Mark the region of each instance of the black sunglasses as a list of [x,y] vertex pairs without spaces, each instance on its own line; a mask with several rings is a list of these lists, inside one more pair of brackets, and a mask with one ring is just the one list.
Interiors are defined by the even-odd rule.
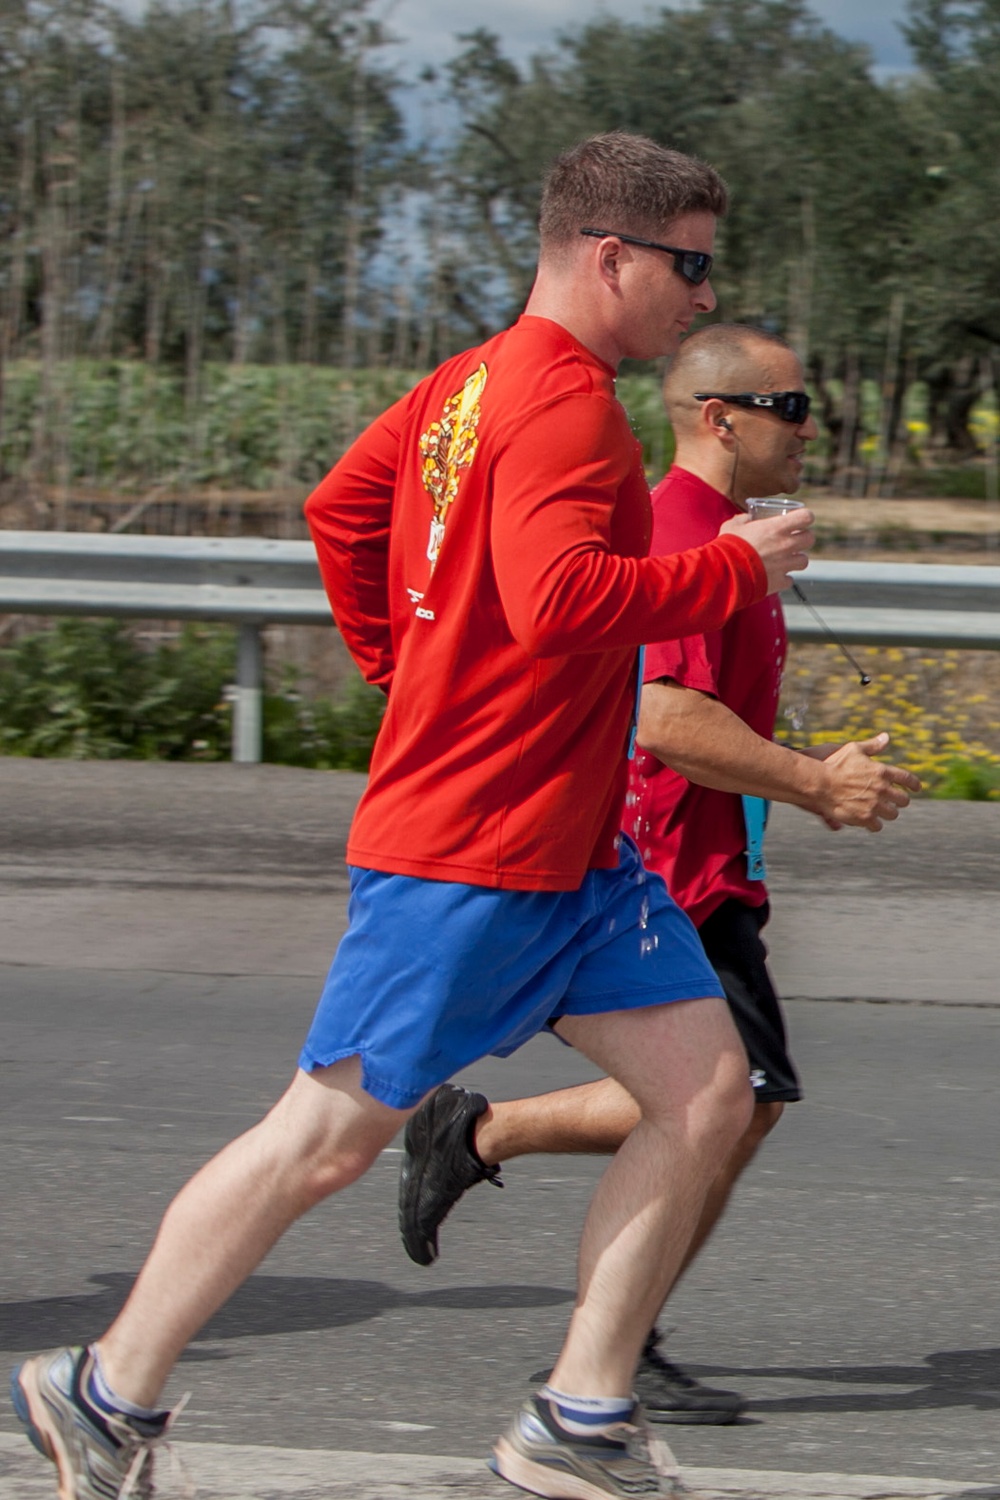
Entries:
[[784,391],[766,393],[745,392],[736,394],[729,394],[718,392],[694,393],[694,399],[699,402],[714,399],[746,408],[756,408],[770,410],[782,420],[800,426],[810,414],[810,395],[802,391]]
[[584,228],[579,231],[581,235],[600,238],[615,237],[628,244],[654,249],[669,254],[673,257],[675,271],[691,284],[700,285],[709,277],[713,264],[713,256],[708,253],[674,247],[618,232],[594,228]]

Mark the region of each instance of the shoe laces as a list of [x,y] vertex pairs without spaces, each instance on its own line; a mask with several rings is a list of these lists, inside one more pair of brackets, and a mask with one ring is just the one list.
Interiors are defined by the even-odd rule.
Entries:
[[134,1455],[119,1493],[119,1500],[126,1500],[133,1494],[140,1500],[152,1500],[155,1495],[146,1466],[151,1460],[153,1451],[158,1448],[169,1456],[171,1470],[177,1493],[185,1500],[196,1500],[196,1492],[192,1481],[176,1449],[169,1440],[170,1430],[190,1400],[190,1391],[181,1397],[167,1417],[161,1433],[147,1438],[137,1437],[137,1444]]
[[679,1465],[668,1444],[652,1432],[640,1405],[630,1422],[622,1424],[627,1448],[630,1456],[650,1463],[661,1476],[676,1481],[679,1475]]

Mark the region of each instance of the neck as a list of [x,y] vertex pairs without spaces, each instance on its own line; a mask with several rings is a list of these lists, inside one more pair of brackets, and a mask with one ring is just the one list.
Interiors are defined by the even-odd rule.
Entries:
[[540,269],[524,310],[526,315],[541,317],[557,323],[602,361],[617,370],[624,353],[613,336],[593,309],[586,306],[587,299],[580,296],[578,287]]
[[[748,496],[739,485],[738,465],[733,454],[715,445],[709,451],[698,445],[679,441],[675,452],[674,461],[678,466],[695,475],[731,500],[737,510],[745,511]],[[734,464],[736,468],[737,489],[732,489]]]

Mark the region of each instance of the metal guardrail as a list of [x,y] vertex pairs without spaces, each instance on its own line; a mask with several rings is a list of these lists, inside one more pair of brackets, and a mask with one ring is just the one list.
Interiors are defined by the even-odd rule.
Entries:
[[103,616],[223,621],[239,627],[233,710],[232,759],[243,764],[261,760],[263,671],[262,628],[269,624],[331,624],[331,613],[321,582],[312,542],[245,538],[229,539],[137,536],[60,532],[0,531],[0,612],[19,614]]
[[[954,649],[1000,649],[1000,566],[834,562],[817,559],[802,576],[800,587],[834,636],[847,642],[874,645],[907,645]],[[803,604],[789,594],[783,595],[789,636],[800,641],[824,641],[829,637]]]
[[[260,760],[263,673],[262,628],[269,624],[330,624],[331,616],[311,542],[245,538],[229,539],[0,530],[0,613],[217,620],[240,626],[234,707],[233,760],[252,763]],[[1000,566],[833,562],[816,560],[802,576],[801,588],[834,636],[850,643],[1000,650]],[[783,600],[791,638],[823,642],[829,636],[805,606],[786,593]]]

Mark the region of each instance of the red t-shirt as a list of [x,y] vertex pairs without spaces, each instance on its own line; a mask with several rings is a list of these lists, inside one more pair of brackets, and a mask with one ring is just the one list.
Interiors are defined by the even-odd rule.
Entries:
[[366,679],[387,688],[389,701],[347,847],[351,863],[392,873],[516,889],[576,889],[588,868],[612,866],[627,777],[626,748],[634,702],[636,647],[647,638],[721,625],[731,612],[761,597],[767,581],[758,555],[741,538],[727,537],[684,557],[648,558],[651,513],[639,448],[615,395],[613,371],[553,321],[524,316],[513,328],[449,361],[386,412],[362,435],[307,501],[306,512],[336,620]]
[[[644,750],[632,762],[623,828],[635,838],[647,866],[661,874],[675,900],[698,926],[727,898],[733,897],[750,906],[759,906],[768,898],[763,882],[748,880],[745,852],[747,843],[740,795],[695,785]],[[765,739],[773,738],[786,648],[785,626],[779,597],[775,593],[739,612],[723,628],[647,646],[643,678],[648,682],[666,678],[715,697]],[[737,512],[725,496],[694,475],[674,466],[653,492],[653,553],[670,553],[696,546],[717,534],[721,524]]]

